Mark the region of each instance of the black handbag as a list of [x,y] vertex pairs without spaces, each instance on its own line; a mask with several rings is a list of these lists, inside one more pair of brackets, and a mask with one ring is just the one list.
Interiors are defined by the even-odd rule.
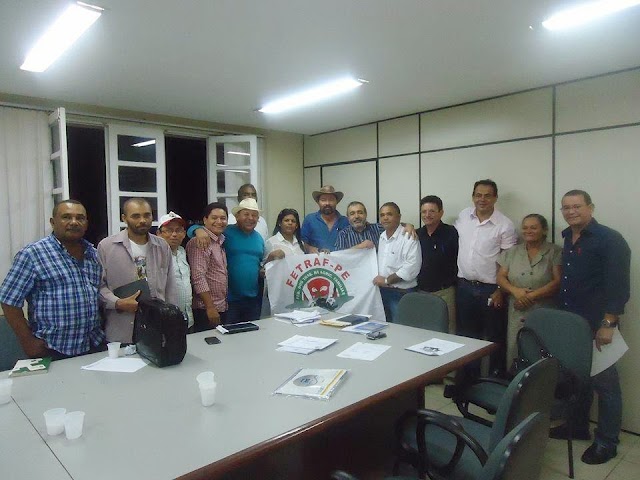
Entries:
[[[543,358],[556,358],[553,354],[549,352],[544,344],[535,331],[525,326],[519,330],[517,337],[517,344],[519,356],[515,358],[511,367],[511,371],[514,376],[537,361]],[[565,400],[576,394],[579,390],[584,387],[583,382],[569,369],[562,365],[562,362],[558,361],[559,365],[557,384],[555,392],[555,398]]]
[[139,354],[159,367],[163,367],[178,364],[182,361],[186,353],[187,345],[186,339],[187,329],[187,323],[184,316],[178,307],[158,299],[145,299],[139,301],[135,317],[133,339]]

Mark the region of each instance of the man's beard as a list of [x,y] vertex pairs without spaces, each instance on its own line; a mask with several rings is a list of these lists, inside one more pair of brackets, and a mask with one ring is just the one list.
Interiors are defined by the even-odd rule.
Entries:
[[321,213],[325,215],[330,215],[334,213],[335,212],[335,208],[331,206],[325,206],[321,208]]

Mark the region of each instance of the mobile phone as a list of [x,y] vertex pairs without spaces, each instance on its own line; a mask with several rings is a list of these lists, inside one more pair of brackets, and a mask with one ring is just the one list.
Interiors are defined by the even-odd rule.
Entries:
[[366,334],[366,338],[370,340],[375,340],[384,338],[387,336],[386,333],[385,333],[381,331],[376,331]]
[[214,336],[210,336],[212,337],[205,337],[204,339],[207,344],[212,345],[218,344],[222,341],[218,338]]

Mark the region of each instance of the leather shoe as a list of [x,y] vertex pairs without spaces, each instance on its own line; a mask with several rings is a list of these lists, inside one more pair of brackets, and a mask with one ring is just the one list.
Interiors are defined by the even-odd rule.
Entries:
[[[565,423],[553,428],[550,430],[549,437],[553,439],[566,440],[569,438],[569,431]],[[574,440],[591,440],[591,435],[589,429],[581,429],[575,430],[571,432],[571,438]]]
[[593,465],[606,463],[617,455],[617,451],[616,447],[610,448],[594,443],[583,453],[581,458],[582,462],[588,464]]

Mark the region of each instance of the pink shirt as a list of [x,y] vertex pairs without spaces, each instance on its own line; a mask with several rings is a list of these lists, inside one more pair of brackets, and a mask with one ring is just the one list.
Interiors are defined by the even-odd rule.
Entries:
[[496,209],[489,219],[481,222],[475,213],[475,207],[469,207],[462,211],[454,224],[459,234],[458,273],[458,277],[492,284],[496,284],[497,268],[497,261],[501,252],[510,248],[517,243],[517,234],[513,222]]
[[209,292],[212,298],[215,307],[218,312],[224,312],[228,310],[227,297],[228,290],[227,275],[227,265],[226,254],[222,247],[225,239],[224,235],[217,236],[206,228],[202,229],[210,236],[211,242],[207,248],[197,248],[196,238],[192,238],[187,244],[186,248],[191,270],[191,277],[194,291],[193,308],[205,309],[205,305],[199,295],[203,292]]

